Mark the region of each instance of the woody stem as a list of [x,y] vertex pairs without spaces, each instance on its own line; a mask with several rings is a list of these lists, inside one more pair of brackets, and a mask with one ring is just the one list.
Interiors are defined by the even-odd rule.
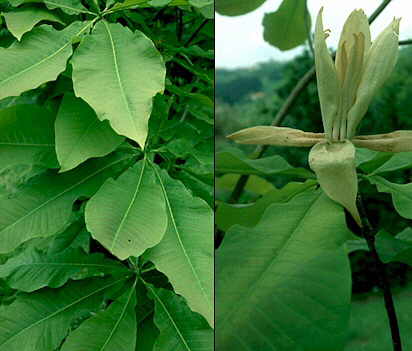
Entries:
[[393,351],[402,351],[402,346],[398,321],[392,294],[385,265],[381,260],[377,251],[375,243],[375,236],[374,231],[370,223],[360,195],[358,195],[357,204],[358,202],[358,207],[363,223],[362,234],[366,241],[370,252],[375,263],[376,271],[377,271],[378,283],[383,293],[384,301],[391,332]]

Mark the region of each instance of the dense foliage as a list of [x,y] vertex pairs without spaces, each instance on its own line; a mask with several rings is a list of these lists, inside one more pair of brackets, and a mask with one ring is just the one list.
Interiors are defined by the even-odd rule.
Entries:
[[[303,148],[269,147],[262,157],[256,159],[256,146],[234,144],[225,137],[240,129],[262,125],[270,125],[297,83],[315,63],[308,47],[303,54],[288,62],[268,62],[249,68],[231,70],[219,68],[216,73],[216,225],[216,277],[217,291],[216,339],[218,349],[225,350],[235,349],[330,350],[353,350],[378,351],[391,349],[391,339],[374,261],[355,223],[342,208],[326,198],[319,189],[317,179],[307,165],[308,150]],[[379,254],[387,269],[393,290],[405,351],[412,347],[408,335],[412,325],[407,311],[411,308],[409,296],[411,285],[411,229],[412,211],[411,190],[412,154],[407,152],[398,154],[377,152],[358,148],[357,153],[359,188],[368,218],[373,227]],[[412,129],[410,110],[412,48],[400,48],[400,55],[396,69],[374,100],[360,127],[359,134],[365,135]],[[323,131],[316,81],[312,80],[295,101],[280,125],[317,133]],[[243,191],[235,201],[233,195],[239,190],[239,178],[245,175],[249,176]],[[221,6],[240,8],[232,0],[220,0]],[[230,302],[232,298],[244,307],[235,309]],[[255,1],[255,8],[264,1]]]
[[0,2],[1,17],[0,44],[0,275],[0,350],[38,351],[149,350],[213,350],[213,241],[212,237],[213,159],[213,2],[209,0],[143,0],[108,1],[41,0],[35,1],[12,0]]

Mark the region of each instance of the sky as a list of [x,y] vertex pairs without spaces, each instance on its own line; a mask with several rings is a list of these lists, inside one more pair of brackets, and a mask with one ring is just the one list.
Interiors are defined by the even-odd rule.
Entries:
[[[303,46],[283,52],[263,41],[263,28],[261,24],[265,13],[275,12],[282,0],[267,0],[261,7],[252,12],[242,16],[231,17],[216,15],[216,67],[221,68],[229,68],[250,67],[260,62],[264,62],[272,59],[282,61],[290,59],[302,52]],[[344,21],[353,10],[361,7],[368,16],[378,7],[382,0],[307,0],[312,19],[312,31],[319,8],[324,5],[324,28],[333,31],[327,42],[330,47],[336,48],[339,37]],[[412,19],[411,2],[406,0],[393,0],[371,26],[372,40],[376,37],[379,32],[389,24],[394,17],[401,17],[400,32],[400,40],[412,38]]]

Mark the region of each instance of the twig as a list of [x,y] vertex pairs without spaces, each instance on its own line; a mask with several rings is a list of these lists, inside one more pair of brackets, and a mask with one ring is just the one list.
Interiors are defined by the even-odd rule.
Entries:
[[307,7],[307,2],[305,2],[305,8],[306,6],[305,13],[305,23],[307,32],[307,36],[309,48],[313,57],[315,56],[314,52],[314,48],[313,46],[311,29],[310,22],[310,15],[309,11]]
[[363,223],[362,234],[366,241],[376,267],[378,278],[379,279],[378,283],[383,293],[384,301],[389,323],[390,327],[393,347],[393,351],[402,351],[402,347],[399,326],[392,294],[385,266],[379,257],[375,243],[375,236],[373,232],[373,229],[370,223],[360,195],[358,195],[357,203]]
[[412,43],[412,39],[407,39],[409,40],[405,40],[399,41],[399,45],[402,46],[407,45],[411,45]]
[[[298,82],[276,115],[272,124],[274,126],[279,126],[283,121],[294,104],[296,100],[311,81],[314,80],[316,69],[314,64],[307,72]],[[238,180],[230,197],[229,202],[234,203],[238,201],[249,178],[249,175],[242,175]],[[392,0],[384,0],[378,8],[371,15],[368,20],[371,25],[375,20],[391,1]],[[268,148],[266,146],[262,147],[261,145],[255,149],[254,154],[254,159],[262,157],[265,152]]]
[[205,19],[193,33],[189,39],[184,43],[184,47],[190,46],[188,45],[195,39],[198,34],[202,29],[208,22],[210,20],[206,19]]
[[384,0],[381,4],[372,14],[369,18],[369,24],[373,23],[375,20],[387,6],[388,6],[391,1],[392,0]]

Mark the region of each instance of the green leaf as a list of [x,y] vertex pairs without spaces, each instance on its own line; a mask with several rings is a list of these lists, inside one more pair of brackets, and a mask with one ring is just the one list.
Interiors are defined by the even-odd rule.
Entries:
[[65,172],[74,168],[89,158],[105,156],[113,151],[122,143],[124,139],[115,133],[111,128],[107,121],[100,122],[94,112],[84,101],[70,94],[66,94],[61,103],[56,119],[56,151],[59,162],[61,166],[61,172]]
[[190,189],[194,195],[203,199],[208,203],[210,207],[213,207],[214,199],[214,192],[213,179],[211,180],[207,178],[203,177],[199,177],[196,175],[182,169],[181,171],[177,173],[176,178],[182,181],[188,189]]
[[97,113],[98,119],[103,120],[108,119],[111,125],[116,132],[138,142],[140,146],[144,148],[148,131],[148,122],[152,108],[152,99],[159,92],[163,92],[165,77],[165,67],[161,56],[155,47],[152,41],[139,31],[133,32],[119,24],[115,24],[101,21],[96,26],[92,34],[84,38],[75,53],[72,60],[74,89],[77,96],[83,98]]
[[127,287],[127,291],[111,304],[108,308],[82,323],[75,331],[70,334],[60,350],[64,351],[98,351],[102,350],[109,351],[135,351],[136,339],[136,314],[135,310],[136,302],[136,278],[134,283]]
[[384,263],[395,262],[401,262],[412,266],[412,243],[411,228],[407,228],[407,229],[396,235],[395,237],[388,233],[382,230],[376,236],[376,245],[379,255],[379,256]]
[[201,314],[208,320],[209,324],[213,325],[214,314],[213,299],[213,212],[206,202],[198,198],[192,196],[182,183],[171,178],[164,170],[160,171],[156,165],[152,166],[161,185],[166,204],[168,215],[168,226],[164,237],[158,245],[148,251],[146,258],[154,263],[157,269],[165,274],[169,279],[176,292],[184,297],[192,310]]
[[259,223],[253,228],[234,226],[228,232],[217,254],[217,278],[216,301],[218,302],[216,320],[216,348],[224,350],[273,350],[292,351],[314,350],[318,351],[343,350],[349,314],[351,290],[351,277],[349,263],[343,244],[348,237],[343,209],[319,191],[300,194],[287,203],[271,205],[265,212]]
[[48,173],[36,178],[10,199],[6,197],[0,197],[0,211],[2,215],[0,219],[0,253],[6,253],[11,251],[27,240],[38,237],[46,237],[55,234],[67,225],[71,216],[73,202],[82,196],[91,197],[107,178],[116,174],[133,155],[128,154],[118,155],[114,154],[104,159],[94,160],[88,162],[76,170],[59,175]]
[[291,182],[281,189],[274,189],[268,192],[255,202],[251,204],[241,205],[237,205],[225,203],[221,203],[218,207],[216,213],[216,224],[219,229],[226,231],[232,226],[237,224],[242,226],[251,227],[255,226],[260,220],[265,210],[273,203],[287,202],[298,194],[308,190],[309,189],[314,189],[317,183],[315,180],[308,180],[304,183]]
[[11,11],[3,13],[6,23],[8,30],[20,41],[22,36],[33,29],[35,25],[42,21],[56,22],[57,23],[64,24],[60,18],[54,13],[44,9],[36,7],[25,7],[21,8],[18,8]]
[[160,331],[160,334],[156,341],[153,351],[163,351],[167,350],[182,351],[211,351],[214,349],[213,340],[213,331],[201,316],[191,311],[185,303],[183,299],[175,294],[171,291],[163,289],[157,289],[150,285],[146,285],[149,291],[149,296],[155,301],[155,313],[154,320],[155,324]]
[[[284,0],[276,12],[269,13],[265,14],[263,21],[264,33],[264,37],[265,41],[283,51],[292,49],[302,44],[307,40],[308,34],[308,26],[310,29],[310,15],[307,11],[306,6],[306,0]],[[309,22],[307,25],[306,21],[306,17]]]
[[216,173],[248,174],[261,175],[288,175],[303,178],[314,178],[314,174],[306,169],[293,167],[286,161],[282,157],[277,155],[254,160],[249,158],[241,151],[239,149],[231,148],[216,154],[216,167],[215,169]]
[[6,279],[9,286],[15,289],[27,292],[31,292],[47,286],[54,288],[62,287],[69,279],[79,280],[95,276],[101,276],[105,274],[123,274],[127,273],[127,268],[116,261],[110,260],[100,253],[85,255],[84,251],[78,248],[73,250],[71,248],[60,253],[54,254],[47,254],[35,249],[31,249],[24,251],[17,256],[13,257],[0,267],[0,278]]
[[125,281],[127,277],[119,279],[96,279],[72,283],[61,289],[44,289],[36,293],[20,295],[15,302],[8,306],[0,308],[0,351],[9,351],[13,350],[26,351],[46,351],[55,350],[67,334],[73,321],[88,312],[97,310],[103,301],[103,296],[106,291]]
[[158,330],[154,324],[153,320],[148,318],[140,324],[137,328],[137,339],[139,342],[137,345],[136,351],[153,351],[154,344],[159,334]]
[[145,250],[158,244],[164,236],[167,226],[167,215],[162,190],[156,178],[153,168],[149,166],[146,160],[141,160],[123,174],[116,180],[111,179],[107,180],[86,206],[85,214],[87,227],[94,239],[98,241],[114,255],[123,260],[131,256],[140,256]]
[[63,30],[58,31],[49,25],[41,25],[25,35],[21,43],[17,43],[8,48],[0,48],[0,59],[2,63],[0,67],[0,99],[10,96],[17,96],[26,91],[37,87],[46,82],[55,80],[59,74],[66,69],[66,63],[72,52],[72,39],[85,31],[91,24],[91,22],[75,22]]
[[215,0],[216,11],[221,15],[230,16],[237,16],[245,14],[249,12],[253,11],[262,5],[266,0]]
[[401,170],[408,169],[412,168],[412,152],[399,152],[401,153],[396,153],[391,157],[384,163],[379,167],[373,171],[373,174],[378,174],[387,172],[391,172]]
[[0,160],[1,158],[0,173],[11,167],[19,165],[38,166],[53,168],[58,166],[56,155],[54,149],[54,122],[55,118],[53,114],[45,108],[34,105],[17,105],[0,111]]
[[405,218],[412,219],[412,183],[404,184],[398,184],[387,181],[386,179],[379,176],[367,176],[366,179],[368,179],[371,183],[376,185],[379,192],[383,192],[391,194],[393,203],[396,210],[401,216]]
[[14,6],[19,6],[26,3],[43,3],[50,9],[54,9],[58,8],[70,15],[73,15],[82,13],[95,14],[89,11],[82,5],[81,1],[75,0],[8,0]]
[[68,248],[81,248],[85,253],[89,253],[90,249],[90,235],[87,231],[83,220],[78,220],[72,223],[71,223],[69,227],[61,233],[57,234],[52,241],[48,246],[47,250],[48,254],[55,254],[63,251]]

